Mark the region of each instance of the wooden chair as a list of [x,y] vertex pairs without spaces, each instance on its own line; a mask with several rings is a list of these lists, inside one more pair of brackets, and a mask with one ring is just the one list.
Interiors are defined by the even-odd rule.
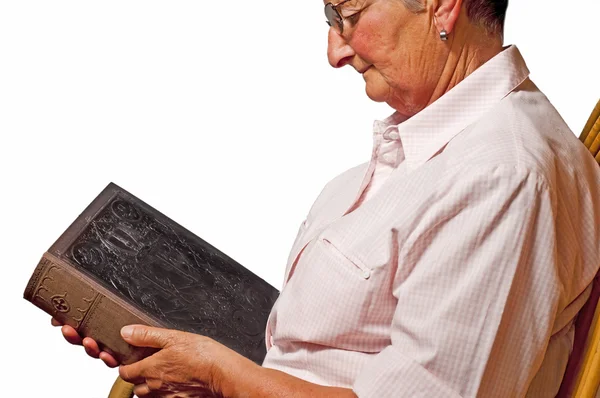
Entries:
[[[594,281],[591,295],[586,304],[579,313],[576,323],[575,341],[573,349],[558,396],[562,398],[589,398],[600,397],[600,305],[599,301],[600,295],[600,274]],[[587,122],[579,138],[589,150],[600,165],[600,101],[599,101]]]
[[129,398],[133,397],[133,384],[127,382],[119,377],[117,379],[110,390],[110,393],[108,394],[108,398]]
[[[558,397],[571,398],[600,398],[599,392],[600,380],[600,307],[599,303],[600,293],[600,277],[596,277],[590,298],[579,314],[576,325],[575,345],[561,387]],[[579,138],[590,151],[600,165],[600,101],[599,101],[587,122]],[[115,381],[108,398],[133,398],[133,385],[124,381],[120,377]]]
[[132,398],[134,394],[133,393],[133,389],[134,385],[125,381],[118,376],[112,387],[109,394],[108,398]]

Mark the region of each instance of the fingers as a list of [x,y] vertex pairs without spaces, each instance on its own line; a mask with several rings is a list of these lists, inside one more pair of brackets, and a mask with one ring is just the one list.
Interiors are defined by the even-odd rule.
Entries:
[[90,356],[94,358],[99,358],[100,353],[101,351],[96,341],[88,337],[87,337],[83,339],[82,343],[85,349],[86,353]]
[[[141,397],[156,397],[158,396],[162,397],[166,395],[160,394],[162,385],[162,381],[155,379],[150,379],[145,383],[139,384],[134,386],[134,390],[133,391],[136,396]],[[169,394],[168,396],[170,397],[175,395]]]
[[118,361],[110,354],[108,352],[102,351],[96,341],[91,338],[87,337],[83,339],[83,345],[87,354],[92,357],[101,359],[108,367],[113,368],[119,365]]
[[115,367],[119,366],[119,362],[110,354],[104,351],[103,351],[99,353],[99,357],[105,364],[107,366],[111,368],[115,368]]
[[65,340],[71,344],[80,345],[82,345],[82,340],[78,333],[77,332],[73,327],[67,325],[63,325],[61,329],[61,331]]
[[66,341],[74,345],[83,345],[86,352],[90,357],[101,359],[107,367],[114,368],[119,366],[119,362],[110,354],[108,352],[102,351],[97,343],[94,339],[87,337],[82,339],[76,330],[72,327],[68,325],[64,325],[59,321],[52,317],[51,322],[53,326],[62,326],[61,331]]
[[[161,389],[162,385],[163,385],[161,381],[156,379],[149,379],[146,383],[142,383],[134,386],[133,392],[136,396],[141,397],[166,397],[166,395],[160,393],[165,391]],[[176,396],[180,395],[168,394],[168,397]],[[193,395],[199,397],[201,395]],[[174,391],[168,390],[172,393]],[[211,397],[215,395],[210,394]],[[210,395],[206,395],[207,397]]]
[[145,384],[146,380],[145,376],[143,376],[145,369],[145,360],[144,360],[128,365],[123,365],[119,367],[119,374],[122,379],[126,381],[137,385],[140,384]]
[[88,337],[83,339],[82,343],[84,347],[87,354],[92,357],[101,359],[106,365],[111,368],[117,367],[119,364],[117,360],[113,356],[107,352],[101,350],[96,341]]
[[133,390],[134,394],[139,397],[143,397],[147,396],[152,392],[147,384],[140,384],[135,386]]
[[140,325],[130,325],[122,328],[121,330],[121,334],[124,340],[130,344],[139,347],[163,348],[172,340],[173,334],[179,333],[176,331]]

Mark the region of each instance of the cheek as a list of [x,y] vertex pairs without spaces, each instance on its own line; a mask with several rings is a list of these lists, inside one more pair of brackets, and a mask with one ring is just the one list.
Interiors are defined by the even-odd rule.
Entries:
[[392,40],[394,35],[390,28],[385,28],[389,22],[389,18],[385,18],[385,15],[376,13],[370,13],[361,18],[354,31],[350,43],[352,47],[357,53],[362,58],[369,63],[376,64],[383,61],[386,55],[395,49]]

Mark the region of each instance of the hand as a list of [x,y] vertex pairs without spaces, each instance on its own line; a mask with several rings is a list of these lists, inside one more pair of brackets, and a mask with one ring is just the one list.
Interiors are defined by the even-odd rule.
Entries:
[[172,396],[192,398],[232,396],[235,388],[232,384],[228,384],[228,380],[235,380],[257,365],[248,359],[210,338],[195,334],[172,330],[156,328],[139,325],[125,326],[120,332],[125,340],[133,346],[160,348],[158,352],[136,363],[119,367],[120,378],[135,384],[134,393],[140,397],[174,397]]
[[62,326],[61,330],[64,338],[70,343],[74,345],[83,345],[84,348],[87,354],[92,357],[101,359],[107,366],[113,368],[119,365],[118,361],[111,355],[105,351],[101,351],[96,341],[88,337],[82,339],[74,328],[68,325],[64,325],[53,317],[51,321],[53,326]]

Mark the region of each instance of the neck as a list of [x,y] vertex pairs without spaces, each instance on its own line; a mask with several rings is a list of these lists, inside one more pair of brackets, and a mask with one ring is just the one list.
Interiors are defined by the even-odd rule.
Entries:
[[498,54],[502,51],[502,41],[501,37],[487,33],[483,28],[469,23],[466,15],[461,15],[453,32],[444,45],[447,46],[447,58],[437,84],[433,92],[427,105],[431,104],[454,87],[483,64]]

